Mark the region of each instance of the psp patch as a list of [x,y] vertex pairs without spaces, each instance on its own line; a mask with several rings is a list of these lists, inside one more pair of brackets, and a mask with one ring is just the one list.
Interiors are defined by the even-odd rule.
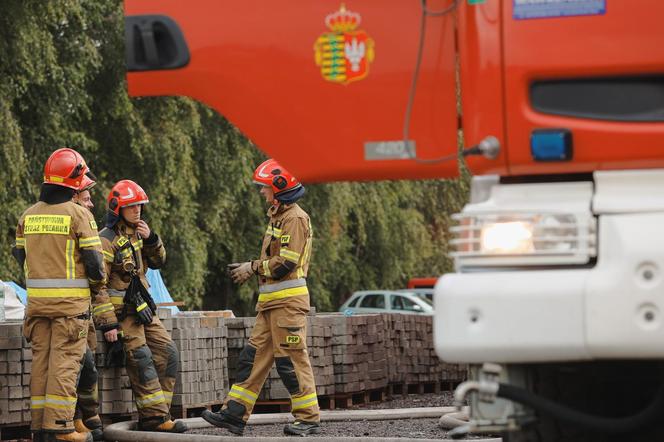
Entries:
[[299,344],[301,340],[300,337],[301,336],[293,335],[289,335],[287,336],[286,337],[286,343],[289,344]]
[[90,220],[92,221],[89,221],[90,227],[95,230],[99,229],[98,228],[98,227],[95,221],[94,220]]
[[569,17],[575,16],[598,15],[602,15],[606,13],[606,0],[513,0],[513,18],[518,20],[544,18]]

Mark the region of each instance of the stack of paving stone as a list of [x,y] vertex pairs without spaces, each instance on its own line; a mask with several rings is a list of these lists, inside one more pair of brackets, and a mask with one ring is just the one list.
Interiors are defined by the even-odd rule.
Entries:
[[459,381],[465,379],[466,373],[466,365],[448,364],[441,361],[434,352],[432,317],[421,315],[393,314],[382,314],[386,336],[385,343],[388,358],[391,362],[388,366],[389,383],[413,384],[446,381]]
[[227,363],[228,352],[227,337],[227,329],[223,312],[183,312],[170,319],[173,323],[172,338],[179,351],[180,363],[172,406],[183,408],[203,407],[220,403],[227,393],[229,386]]
[[337,315],[316,315],[314,316],[308,316],[308,327],[307,342],[308,350],[313,371],[318,395],[331,395],[335,393],[335,381],[333,347],[333,329]]
[[335,394],[354,393],[383,388],[387,386],[388,381],[387,360],[383,319],[381,315],[355,315],[348,317],[341,315],[334,316],[332,331],[333,335],[332,340],[333,366],[335,379]]
[[0,322],[0,425],[21,425],[30,421],[30,394],[29,389],[32,355],[29,345],[22,336],[22,322]]
[[120,368],[114,367],[107,367],[105,359],[109,344],[105,342],[101,331],[97,331],[97,346],[95,352],[95,358],[98,374],[98,391],[100,408],[99,410],[101,414],[108,418],[109,422],[113,420],[111,415],[130,415],[137,412],[129,379],[124,367]]

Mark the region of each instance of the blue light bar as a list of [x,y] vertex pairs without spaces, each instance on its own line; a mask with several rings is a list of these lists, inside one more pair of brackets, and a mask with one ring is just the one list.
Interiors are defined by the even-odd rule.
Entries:
[[555,161],[566,161],[571,160],[573,155],[572,146],[572,135],[570,131],[566,129],[535,129],[531,134],[531,153],[534,160],[546,162]]

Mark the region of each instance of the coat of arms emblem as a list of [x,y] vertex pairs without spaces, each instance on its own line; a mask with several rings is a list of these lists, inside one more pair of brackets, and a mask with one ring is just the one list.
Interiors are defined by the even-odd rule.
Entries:
[[314,47],[316,64],[320,67],[322,76],[328,81],[345,84],[365,78],[369,70],[369,64],[374,60],[374,42],[363,29],[357,29],[361,22],[360,14],[346,9],[343,3],[339,10],[326,16],[325,23],[331,32],[324,33],[316,41]]

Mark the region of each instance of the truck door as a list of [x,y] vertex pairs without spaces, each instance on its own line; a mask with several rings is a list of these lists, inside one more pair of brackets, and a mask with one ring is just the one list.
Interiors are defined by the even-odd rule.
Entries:
[[[366,180],[445,177],[457,175],[458,167],[455,160],[425,162],[443,156],[453,156],[458,151],[457,97],[455,75],[455,11],[450,0],[436,0],[425,2],[430,14],[424,17],[421,2],[414,0],[316,1],[220,0],[125,0],[128,77],[129,94],[133,96],[182,95],[201,101],[224,115],[263,151],[279,160],[303,181]],[[419,58],[419,74],[414,88],[412,79]],[[421,54],[418,58],[421,32],[425,32]],[[434,14],[449,9],[450,13]]]

